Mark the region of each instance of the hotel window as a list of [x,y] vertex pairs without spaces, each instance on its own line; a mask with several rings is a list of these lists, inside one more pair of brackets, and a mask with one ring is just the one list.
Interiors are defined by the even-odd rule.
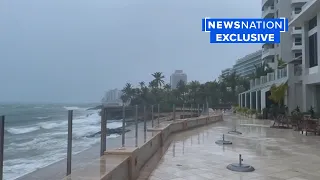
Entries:
[[317,26],[317,16],[314,17],[314,18],[309,21],[309,30],[311,30]]
[[309,67],[311,68],[317,66],[318,66],[318,59],[317,55],[318,57],[317,46],[318,46],[317,43],[317,33],[312,34],[314,35],[309,36]]
[[294,27],[295,30],[301,30],[303,28],[301,27]]
[[295,53],[294,56],[294,58],[298,58],[298,57],[302,56],[302,53]]
[[302,45],[302,38],[300,37],[296,37],[295,40],[295,45]]
[[294,13],[297,14],[299,14],[301,12],[302,8],[300,7],[295,7],[294,9]]

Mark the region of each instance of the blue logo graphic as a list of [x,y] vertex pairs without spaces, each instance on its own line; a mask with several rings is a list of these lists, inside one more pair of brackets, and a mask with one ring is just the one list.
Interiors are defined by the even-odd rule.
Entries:
[[289,27],[288,19],[284,18],[272,19],[262,19],[258,18],[254,19],[223,19],[204,18],[202,21],[202,31],[210,33],[210,43],[280,43],[280,36],[281,32],[287,32]]

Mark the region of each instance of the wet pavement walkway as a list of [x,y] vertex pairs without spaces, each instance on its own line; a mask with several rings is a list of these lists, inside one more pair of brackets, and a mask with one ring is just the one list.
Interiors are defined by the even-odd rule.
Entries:
[[[270,121],[266,120],[258,120],[226,115],[224,121],[208,126],[177,134],[172,137],[172,142],[149,178],[151,180],[244,180],[320,180],[320,136],[306,136],[290,129],[282,129],[270,128]],[[242,154],[243,163],[251,165],[255,168],[255,172],[236,172],[225,169],[228,164],[239,162],[239,154]],[[215,144],[215,141],[222,139],[223,133],[227,141],[232,141],[233,145],[227,145],[223,146]],[[235,127],[243,134],[240,135],[227,134]]]

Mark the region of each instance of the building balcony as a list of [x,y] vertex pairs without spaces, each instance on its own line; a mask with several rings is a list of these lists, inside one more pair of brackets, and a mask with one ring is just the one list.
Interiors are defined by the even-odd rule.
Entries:
[[274,18],[275,11],[274,6],[269,6],[263,10],[262,13],[262,18]]
[[292,27],[291,30],[291,35],[301,35],[302,33],[302,28],[300,29],[295,28],[297,27]]
[[262,7],[266,6],[270,6],[274,5],[274,0],[262,0]]
[[309,1],[307,0],[291,0],[291,3],[292,5],[297,4],[304,4]]
[[292,48],[291,48],[293,51],[302,50],[302,43],[299,43],[295,42],[292,44]]
[[262,52],[262,57],[260,58],[264,59],[271,58],[269,57],[275,56],[275,49],[273,48],[264,48]]
[[[288,66],[285,66],[287,67],[276,69],[274,70],[276,71],[269,73],[267,73],[267,75],[257,78],[250,80],[250,90],[258,89],[262,88],[266,86],[270,86],[277,83],[286,81],[288,77]],[[296,73],[298,74],[298,69]]]

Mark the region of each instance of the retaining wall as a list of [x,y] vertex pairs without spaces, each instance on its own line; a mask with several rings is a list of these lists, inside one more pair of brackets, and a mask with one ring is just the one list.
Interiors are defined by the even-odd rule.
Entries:
[[[179,132],[213,123],[219,121],[223,120],[223,115],[213,115],[209,117],[203,116],[181,120],[182,119],[172,121],[170,124],[161,124],[159,128],[148,129],[148,131],[154,131],[155,135],[144,144],[140,147],[136,148],[131,147],[121,148],[113,150],[109,150],[105,152],[103,158],[108,160],[108,156],[118,156],[122,158],[127,155],[127,158],[117,165],[113,164],[111,169],[107,172],[100,174],[99,176],[101,180],[136,180],[139,176],[140,171],[142,168],[155,153],[162,147],[169,136],[173,133]],[[78,179],[72,174],[66,179]]]

